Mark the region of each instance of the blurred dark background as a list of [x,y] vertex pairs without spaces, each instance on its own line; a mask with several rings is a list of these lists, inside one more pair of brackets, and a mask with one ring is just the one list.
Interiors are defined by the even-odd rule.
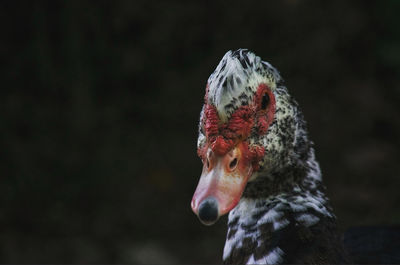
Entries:
[[400,162],[400,77],[400,2],[395,0],[381,1],[249,1],[238,3],[230,1],[83,1],[1,1],[0,6],[1,41],[0,140],[0,263],[218,263],[221,259],[226,230],[226,216],[213,227],[204,227],[191,212],[190,201],[201,171],[201,163],[196,154],[197,126],[207,79],[227,49],[248,48],[279,69],[289,89],[301,105],[308,123],[331,199],[342,231],[352,226],[400,224]]

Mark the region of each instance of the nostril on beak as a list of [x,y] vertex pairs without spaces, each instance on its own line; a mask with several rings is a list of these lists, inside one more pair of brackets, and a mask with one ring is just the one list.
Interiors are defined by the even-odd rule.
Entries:
[[237,165],[237,160],[238,162],[237,158],[235,158],[230,162],[229,166],[230,170],[234,170],[235,169]]

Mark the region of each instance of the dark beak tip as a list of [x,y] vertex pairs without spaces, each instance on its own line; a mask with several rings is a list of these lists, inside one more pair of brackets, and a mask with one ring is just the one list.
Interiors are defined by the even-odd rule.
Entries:
[[215,223],[219,218],[218,202],[217,201],[214,197],[209,197],[207,198],[201,202],[198,213],[198,216],[201,222],[206,225],[211,225]]

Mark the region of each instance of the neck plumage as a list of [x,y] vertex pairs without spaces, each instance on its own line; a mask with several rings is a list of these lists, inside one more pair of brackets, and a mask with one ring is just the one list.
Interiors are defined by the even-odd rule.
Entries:
[[317,264],[330,263],[341,263],[345,262],[340,241],[336,231],[335,217],[324,193],[319,166],[315,159],[313,147],[309,146],[304,162],[297,165],[293,165],[272,174],[272,176],[263,178],[259,177],[254,181],[249,183],[239,203],[229,214],[227,239],[225,245],[223,257],[224,263],[231,264],[269,264],[292,263],[313,263]]

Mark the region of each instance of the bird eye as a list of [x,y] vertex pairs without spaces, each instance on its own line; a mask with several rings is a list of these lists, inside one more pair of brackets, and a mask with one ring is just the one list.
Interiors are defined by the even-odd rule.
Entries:
[[261,105],[261,109],[264,110],[266,109],[270,101],[270,99],[268,93],[265,93],[262,98]]

